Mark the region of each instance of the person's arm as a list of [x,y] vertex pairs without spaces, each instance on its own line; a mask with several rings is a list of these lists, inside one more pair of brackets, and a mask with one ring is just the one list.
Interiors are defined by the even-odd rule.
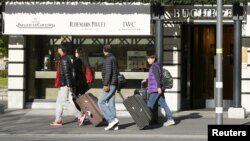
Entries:
[[66,79],[67,86],[69,87],[73,87],[73,80],[72,75],[73,77],[72,72],[73,74],[72,69],[72,64],[69,58],[66,58],[62,59],[61,63],[65,79]]
[[153,74],[155,78],[157,83],[157,87],[158,89],[157,88],[158,94],[162,94],[161,81],[160,71],[158,67],[157,66],[153,64],[152,67]]
[[74,65],[73,65],[75,73],[78,74],[83,72],[82,67],[82,63],[78,58],[76,61],[75,59]]
[[157,87],[160,88],[161,88],[161,81],[160,74],[159,70],[157,66],[153,64],[152,66],[152,70],[157,83]]
[[104,70],[105,68],[104,72],[105,72],[103,80],[103,84],[104,86],[108,86],[111,80],[111,75],[112,71],[111,73],[112,66],[112,62],[111,58],[107,58],[107,61],[106,59]]

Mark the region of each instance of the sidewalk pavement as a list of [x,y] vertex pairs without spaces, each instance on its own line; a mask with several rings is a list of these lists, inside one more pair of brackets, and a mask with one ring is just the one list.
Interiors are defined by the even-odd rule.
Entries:
[[[173,113],[176,123],[176,125],[172,126],[165,127],[160,124],[156,124],[142,130],[139,130],[133,120],[130,116],[122,116],[118,117],[120,124],[119,123],[120,130],[116,131],[105,131],[103,126],[94,127],[91,123],[86,123],[82,126],[78,126],[77,122],[74,121],[74,117],[65,111],[65,115],[63,118],[64,125],[59,127],[53,127],[48,124],[55,119],[54,114],[55,110],[51,109],[24,109],[20,110],[16,109],[6,109],[4,114],[0,114],[0,135],[40,135],[66,135],[70,134],[80,136],[103,136],[101,135],[109,136],[117,136],[117,135],[126,137],[127,136],[139,136],[162,137],[177,137],[175,136],[186,138],[191,137],[203,138],[207,138],[207,129],[208,125],[216,124],[216,115],[214,111],[207,109],[187,111],[182,111]],[[247,118],[243,119],[228,119],[225,111],[223,117],[223,124],[227,124],[250,125],[250,116],[248,113]],[[160,119],[161,124],[164,119]]]

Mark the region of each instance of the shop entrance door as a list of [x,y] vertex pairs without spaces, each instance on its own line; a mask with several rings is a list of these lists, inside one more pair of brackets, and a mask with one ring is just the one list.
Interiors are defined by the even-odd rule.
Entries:
[[[215,76],[214,61],[216,45],[216,25],[183,25],[182,28],[182,76],[182,84],[181,107],[183,110],[188,109],[195,109],[206,108],[206,100],[214,100],[214,86]],[[233,26],[224,26],[223,29],[223,91],[223,99],[232,99],[233,73]]]

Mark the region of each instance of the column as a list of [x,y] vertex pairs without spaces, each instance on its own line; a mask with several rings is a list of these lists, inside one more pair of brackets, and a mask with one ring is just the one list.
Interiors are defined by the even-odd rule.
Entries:
[[25,37],[17,35],[19,36],[9,36],[8,55],[9,55],[8,70],[8,108],[23,109],[25,106],[25,43],[24,38]]

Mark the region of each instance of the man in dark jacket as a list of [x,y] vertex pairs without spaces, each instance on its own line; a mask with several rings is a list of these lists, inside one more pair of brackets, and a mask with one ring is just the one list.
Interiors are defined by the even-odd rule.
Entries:
[[112,53],[111,54],[111,49],[110,45],[105,45],[103,48],[103,53],[105,57],[103,65],[102,74],[103,93],[102,94],[99,99],[98,104],[102,113],[104,117],[108,122],[109,123],[107,127],[103,128],[106,130],[109,130],[114,129],[112,130],[116,130],[120,129],[118,127],[119,121],[116,116],[115,99],[115,94],[117,87],[118,78],[116,77],[118,76],[117,63],[116,59]]
[[60,56],[60,60],[57,67],[58,67],[57,71],[59,71],[57,76],[56,81],[59,81],[59,85],[60,84],[56,102],[56,119],[50,123],[50,125],[55,126],[60,126],[63,124],[62,119],[63,107],[66,106],[74,115],[74,116],[78,118],[79,125],[82,125],[84,118],[84,117],[80,111],[76,109],[75,105],[73,104],[72,97],[73,77],[73,70],[72,72],[73,66],[70,57],[66,54],[67,46],[67,44],[63,43],[58,48],[58,53]]

